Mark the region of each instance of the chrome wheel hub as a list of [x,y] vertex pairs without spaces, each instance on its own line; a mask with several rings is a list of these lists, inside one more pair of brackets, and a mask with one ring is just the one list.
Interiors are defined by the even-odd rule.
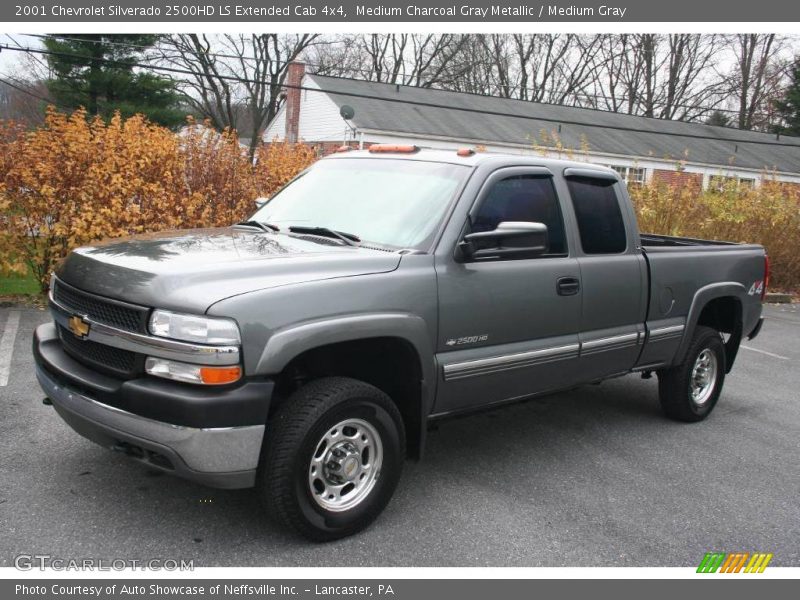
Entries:
[[329,511],[343,511],[353,508],[364,500],[372,490],[379,477],[383,454],[382,442],[376,429],[366,421],[359,419],[348,419],[338,423],[327,430],[317,444],[309,465],[308,480],[311,495],[320,506]]
[[718,363],[716,354],[707,348],[700,352],[693,367],[690,379],[689,390],[692,401],[698,405],[702,405],[706,403],[712,395],[716,383],[718,368]]

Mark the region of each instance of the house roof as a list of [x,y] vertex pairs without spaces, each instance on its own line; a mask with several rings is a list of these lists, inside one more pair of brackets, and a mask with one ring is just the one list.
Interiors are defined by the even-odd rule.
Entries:
[[316,75],[308,75],[339,107],[345,103],[356,109],[352,123],[359,129],[489,143],[523,145],[542,144],[543,132],[550,134],[560,129],[559,138],[566,148],[581,150],[584,139],[590,152],[657,159],[684,160],[696,163],[800,174],[800,138],[782,136],[779,140],[772,134],[701,124],[634,116],[592,109],[579,108],[463,93]]

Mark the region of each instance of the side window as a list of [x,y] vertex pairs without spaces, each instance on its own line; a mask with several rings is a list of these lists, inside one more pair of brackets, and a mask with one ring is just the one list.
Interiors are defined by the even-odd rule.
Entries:
[[537,222],[545,224],[548,228],[549,248],[547,254],[563,255],[567,253],[563,220],[554,187],[551,178],[531,175],[521,175],[507,178],[495,183],[480,205],[477,213],[473,218],[471,232],[493,231],[500,222],[512,221]]
[[587,254],[608,254],[625,252],[627,245],[625,226],[613,181],[587,178],[572,178],[567,181],[576,217],[583,251]]

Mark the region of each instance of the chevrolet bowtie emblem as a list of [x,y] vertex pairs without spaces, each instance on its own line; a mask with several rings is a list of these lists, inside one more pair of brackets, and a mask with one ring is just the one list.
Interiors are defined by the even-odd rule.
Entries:
[[71,317],[70,318],[68,324],[70,330],[76,337],[81,338],[85,338],[88,334],[90,330],[90,324],[81,317],[76,315]]

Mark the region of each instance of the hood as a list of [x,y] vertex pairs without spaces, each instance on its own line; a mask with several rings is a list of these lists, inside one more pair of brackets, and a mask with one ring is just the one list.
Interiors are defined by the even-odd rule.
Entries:
[[402,257],[397,253],[361,247],[344,246],[324,238],[317,240],[240,228],[221,228],[156,233],[103,242],[93,246],[76,249],[67,258],[57,272],[58,277],[79,289],[141,305],[202,314],[213,303],[231,296],[262,289],[318,280],[393,271]]

